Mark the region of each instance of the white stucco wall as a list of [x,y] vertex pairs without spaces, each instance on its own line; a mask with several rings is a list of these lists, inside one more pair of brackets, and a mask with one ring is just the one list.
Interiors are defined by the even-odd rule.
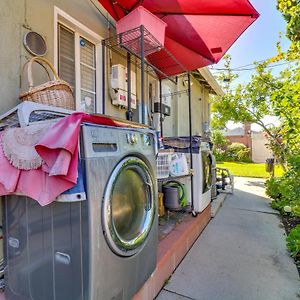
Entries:
[[272,152],[266,147],[267,142],[267,138],[262,134],[264,133],[252,133],[251,137],[252,139],[252,158],[253,162],[258,163],[263,163],[265,162],[267,158],[272,158],[273,156]]
[[[189,135],[189,119],[188,100],[188,96],[186,92],[180,96],[173,97],[172,102],[172,112],[171,117],[166,117],[164,123],[164,136],[185,136]],[[203,135],[203,122],[209,122],[210,118],[209,93],[206,88],[197,81],[192,78],[191,82],[192,82],[191,92],[192,102],[192,135]],[[183,79],[187,79],[184,77],[180,77],[177,86],[172,85],[174,90],[182,91],[187,89],[187,86],[183,86]]]

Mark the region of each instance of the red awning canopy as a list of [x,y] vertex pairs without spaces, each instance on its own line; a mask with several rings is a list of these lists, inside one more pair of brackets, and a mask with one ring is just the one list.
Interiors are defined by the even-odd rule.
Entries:
[[[212,64],[217,63],[242,33],[259,17],[258,13],[248,0],[160,0],[98,0],[116,21],[120,19],[139,5],[143,5],[144,7],[167,23],[165,45],[169,52],[188,70],[192,70]],[[147,56],[147,59],[154,65],[168,75],[176,75],[182,72],[182,68],[171,63],[166,60],[164,52],[160,51]]]

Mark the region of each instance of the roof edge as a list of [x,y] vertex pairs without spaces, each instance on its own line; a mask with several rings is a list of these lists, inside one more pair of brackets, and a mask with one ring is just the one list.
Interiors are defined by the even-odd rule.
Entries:
[[206,66],[202,68],[198,68],[198,71],[201,75],[207,82],[213,90],[218,96],[222,96],[225,94],[221,87],[218,83],[213,75]]

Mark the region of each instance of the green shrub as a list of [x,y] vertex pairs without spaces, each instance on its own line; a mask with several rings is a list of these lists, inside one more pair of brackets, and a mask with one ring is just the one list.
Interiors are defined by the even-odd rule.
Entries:
[[240,143],[232,143],[232,144],[228,146],[225,152],[226,152],[226,156],[228,157],[228,161],[248,162],[251,162],[250,155],[250,149],[245,146],[244,144]]
[[281,198],[281,186],[280,188],[282,178],[273,177],[269,179],[268,179],[265,184],[266,188],[266,194],[271,198],[275,200]]
[[291,254],[291,256],[295,258],[296,257],[300,254],[300,225],[297,225],[296,227],[292,229],[286,239],[288,249],[290,250]]
[[216,158],[217,161],[236,162],[240,162],[251,163],[252,161],[250,158],[250,149],[245,146],[244,144],[238,143],[232,143],[232,144],[228,146],[226,150],[218,148],[214,148],[214,154]]
[[284,213],[283,208],[285,205],[291,206],[292,212],[290,213],[294,216],[300,216],[300,160],[298,156],[292,157],[289,161],[288,170],[282,177],[278,178],[274,177],[266,181],[266,193],[269,197],[273,199],[271,204],[272,208],[279,210],[282,213]]
[[271,202],[271,206],[274,210],[275,209],[279,211],[283,214],[284,214],[284,212],[283,208],[286,206],[291,206],[291,202],[287,199],[276,199],[278,200],[274,200]]
[[250,158],[250,148],[245,147],[245,148],[238,151],[237,154],[237,158],[239,162],[247,162],[249,163],[253,161]]
[[223,151],[225,150],[215,149],[214,148],[213,153],[215,157],[218,162],[225,161],[229,161],[227,160],[228,158],[225,151]]
[[297,204],[293,206],[292,209],[292,214],[297,217],[300,217],[300,205]]
[[212,141],[215,149],[220,150],[224,150],[226,146],[227,146],[229,142],[228,141],[224,135],[222,131],[218,130],[214,130],[212,133]]
[[242,150],[245,150],[247,148],[244,144],[240,143],[233,143],[228,146],[226,151],[228,155],[235,157],[234,156],[236,157],[238,152]]

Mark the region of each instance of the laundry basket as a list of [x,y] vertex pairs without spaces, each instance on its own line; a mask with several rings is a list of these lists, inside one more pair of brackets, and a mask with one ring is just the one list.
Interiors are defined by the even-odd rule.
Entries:
[[119,34],[123,33],[122,37],[120,37],[120,43],[135,52],[140,52],[140,32],[137,28],[143,25],[145,30],[144,37],[144,47],[145,55],[148,55],[157,51],[159,51],[164,44],[165,36],[165,29],[167,24],[156,16],[147,10],[143,6],[139,6],[134,10],[124,17],[117,22],[116,25],[117,33]]
[[158,153],[156,161],[157,167],[157,179],[166,178],[170,176],[170,165],[172,157],[172,155],[174,152],[175,151],[170,151],[166,150],[168,151],[160,152]]
[[[23,71],[25,66],[27,66],[27,77],[29,85],[29,89],[27,92],[20,94],[20,100],[25,101],[30,101],[38,103],[43,104],[59,107],[71,110],[75,110],[75,103],[71,87],[68,83],[60,79],[56,71],[52,65],[47,59],[40,57],[34,57],[24,64]],[[32,69],[33,63],[40,63],[46,71],[47,66],[52,72],[55,79],[34,87]]]

